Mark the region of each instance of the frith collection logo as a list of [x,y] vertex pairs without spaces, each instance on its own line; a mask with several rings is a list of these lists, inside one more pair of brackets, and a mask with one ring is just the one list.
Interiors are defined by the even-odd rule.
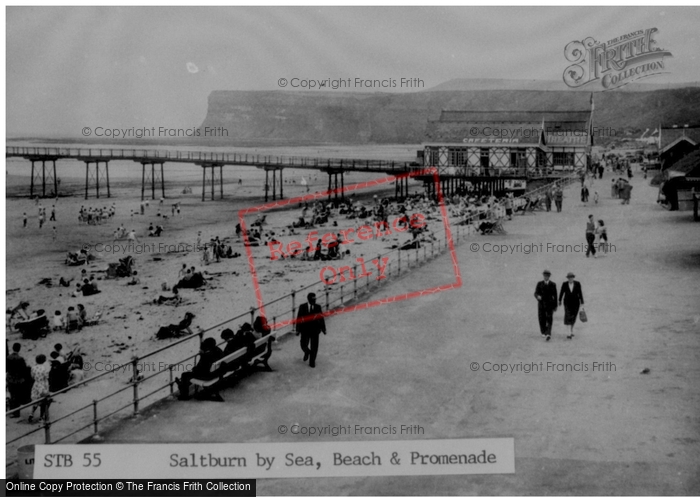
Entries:
[[573,64],[566,68],[563,75],[563,80],[569,87],[577,88],[600,80],[602,86],[606,91],[619,88],[636,80],[665,72],[665,66],[664,57],[673,57],[670,52],[662,48],[657,47],[654,35],[658,32],[657,28],[644,29],[620,36],[604,43],[600,43],[590,37],[580,41],[572,41],[565,48],[565,58]]

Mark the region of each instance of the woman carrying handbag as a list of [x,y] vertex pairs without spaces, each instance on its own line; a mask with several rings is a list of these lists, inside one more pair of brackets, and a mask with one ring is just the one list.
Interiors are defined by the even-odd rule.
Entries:
[[564,320],[564,324],[570,326],[570,332],[566,339],[572,339],[574,335],[573,331],[580,308],[582,312],[582,322],[588,321],[583,309],[584,301],[580,282],[574,280],[575,276],[571,271],[567,275],[567,281],[562,284],[559,296],[559,306],[563,302],[565,313]]

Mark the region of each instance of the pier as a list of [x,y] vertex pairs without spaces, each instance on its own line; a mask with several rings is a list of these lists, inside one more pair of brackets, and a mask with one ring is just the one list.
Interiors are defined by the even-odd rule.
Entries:
[[[328,174],[329,201],[332,191],[343,196],[344,172],[367,172],[399,176],[425,167],[417,162],[364,159],[317,158],[218,152],[142,149],[78,148],[72,147],[6,147],[6,158],[21,158],[31,162],[32,171],[29,196],[49,197],[58,195],[57,160],[74,160],[85,163],[85,198],[106,196],[111,197],[109,174],[109,166],[112,161],[131,161],[142,164],[141,200],[165,197],[165,163],[189,163],[202,168],[202,201],[224,199],[223,176],[223,166],[255,167],[265,170],[265,200],[283,198],[283,172],[285,168],[318,170]],[[459,167],[448,173],[440,167],[439,178],[443,192],[456,193],[465,189],[468,182],[479,193],[499,194],[508,189],[508,180],[555,180],[572,171],[557,171],[552,168],[504,167],[485,171],[478,167]],[[408,194],[408,177],[396,181],[396,198],[402,198]],[[422,181],[426,189],[434,191],[434,176],[416,176],[415,180]]]

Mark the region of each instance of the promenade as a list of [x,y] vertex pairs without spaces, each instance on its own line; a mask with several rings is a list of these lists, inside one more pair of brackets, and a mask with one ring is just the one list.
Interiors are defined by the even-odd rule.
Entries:
[[[105,434],[105,443],[194,442],[285,442],[397,440],[401,435],[317,437],[278,433],[278,426],[298,423],[304,426],[349,425],[377,426],[420,425],[425,432],[410,439],[514,437],[516,474],[500,475],[258,480],[259,495],[300,494],[318,495],[443,494],[699,494],[697,463],[700,457],[700,315],[697,308],[700,301],[700,226],[691,222],[691,213],[667,212],[655,204],[657,190],[636,175],[629,207],[610,197],[610,172],[590,189],[600,194],[599,204],[581,205],[577,184],[566,189],[563,212],[527,214],[506,222],[506,236],[475,236],[456,247],[464,285],[458,289],[329,318],[327,336],[322,336],[317,368],[309,369],[293,336],[281,340],[269,361],[274,373],[258,373],[221,392],[226,403],[166,401]],[[543,342],[539,332],[534,287],[546,267],[559,288],[570,270],[582,284],[589,323],[576,325],[574,341],[566,340],[562,308],[556,312],[552,342]],[[381,289],[372,299],[413,291],[418,280],[425,288],[449,282],[454,270],[448,256],[442,256]],[[582,246],[588,213],[605,220],[615,252],[593,259],[577,253],[546,252],[547,244]],[[495,372],[486,364],[588,364],[588,371]],[[488,243],[522,247],[542,243],[545,252],[496,254]],[[591,371],[592,363],[604,365]]]

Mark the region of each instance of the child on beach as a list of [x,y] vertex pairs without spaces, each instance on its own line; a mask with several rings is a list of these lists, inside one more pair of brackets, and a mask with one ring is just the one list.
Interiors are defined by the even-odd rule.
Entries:
[[55,313],[53,320],[53,324],[52,329],[54,331],[63,331],[65,327],[65,323],[64,319],[59,310],[58,309]]
[[598,250],[604,252],[602,253],[607,253],[608,244],[607,231],[603,220],[598,220],[598,226],[596,230],[596,234],[598,237]]
[[23,215],[23,228],[26,228],[27,226],[27,222],[28,220],[26,212],[24,212]]
[[599,196],[597,191],[595,191],[594,194],[594,201],[596,205],[598,202]]

